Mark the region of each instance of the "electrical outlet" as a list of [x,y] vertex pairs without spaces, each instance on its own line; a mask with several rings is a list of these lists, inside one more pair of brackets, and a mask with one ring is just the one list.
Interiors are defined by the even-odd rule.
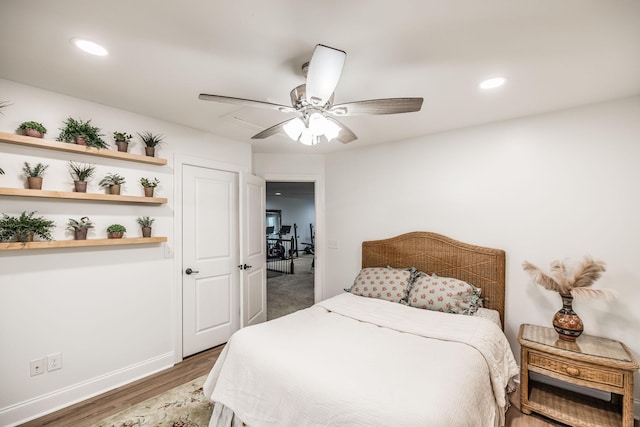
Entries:
[[31,360],[30,363],[30,375],[33,376],[39,375],[43,373],[45,368],[44,365],[44,360],[45,359],[41,358],[39,359]]
[[47,356],[47,371],[52,371],[57,370],[62,368],[61,355],[61,353],[54,353],[56,354],[51,354]]

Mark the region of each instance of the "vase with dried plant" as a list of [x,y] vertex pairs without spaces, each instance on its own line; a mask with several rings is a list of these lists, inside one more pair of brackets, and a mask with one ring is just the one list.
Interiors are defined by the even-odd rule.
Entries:
[[550,273],[546,273],[531,263],[524,261],[522,267],[533,278],[534,282],[549,290],[559,292],[564,307],[554,315],[553,325],[561,340],[574,341],[582,334],[584,327],[582,320],[573,310],[572,306],[573,298],[577,296],[609,298],[613,296],[612,291],[605,289],[592,289],[591,287],[601,276],[605,270],[605,263],[586,255],[583,260],[572,268],[567,266],[564,262],[557,260],[551,262]]

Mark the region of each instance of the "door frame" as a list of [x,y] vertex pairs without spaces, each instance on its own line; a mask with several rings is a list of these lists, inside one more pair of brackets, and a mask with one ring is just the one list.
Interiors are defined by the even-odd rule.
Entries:
[[325,261],[324,256],[326,252],[324,247],[325,237],[325,227],[324,204],[325,199],[324,180],[322,176],[318,174],[300,174],[296,173],[288,174],[282,174],[266,173],[261,176],[268,182],[314,182],[314,188],[315,231],[314,248],[315,257],[314,276],[314,304],[325,299],[324,284]]
[[[174,276],[173,302],[174,308],[173,330],[174,342],[174,364],[183,361],[182,352],[183,341],[182,324],[183,307],[182,288],[182,260],[183,250],[182,241],[183,237],[182,228],[183,217],[182,212],[182,187],[183,183],[182,174],[182,166],[185,165],[208,168],[228,172],[240,174],[245,173],[250,173],[249,169],[240,165],[217,161],[180,154],[174,154],[174,194],[173,198],[174,202],[173,206],[174,212],[174,234],[173,250],[167,242],[165,249],[165,256],[173,256]],[[240,179],[238,179],[238,203],[241,196]],[[239,224],[239,234],[240,232],[240,223]],[[240,221],[240,214],[238,220]]]

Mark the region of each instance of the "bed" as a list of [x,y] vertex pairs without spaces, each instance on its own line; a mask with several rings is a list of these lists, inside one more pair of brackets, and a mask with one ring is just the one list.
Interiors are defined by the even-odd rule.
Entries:
[[[345,283],[345,292],[292,314],[238,331],[230,339],[205,381],[204,392],[215,404],[210,426],[444,426],[502,426],[507,405],[509,386],[519,371],[504,333],[505,253],[501,250],[471,245],[431,232],[412,232],[388,239],[362,242],[362,269],[353,283]],[[431,295],[430,280],[440,285],[444,279],[451,284],[461,281],[481,290],[483,306],[466,315],[415,307],[439,300]],[[391,286],[371,292],[363,278],[381,271],[392,271],[384,280],[403,284],[408,273],[410,286],[391,291]],[[460,314],[465,305],[449,304],[445,295],[442,306]],[[406,297],[404,301],[393,300],[397,296]]]

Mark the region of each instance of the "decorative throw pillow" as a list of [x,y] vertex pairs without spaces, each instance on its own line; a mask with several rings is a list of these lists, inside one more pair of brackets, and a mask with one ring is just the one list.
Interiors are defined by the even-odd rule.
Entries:
[[351,288],[344,290],[355,295],[382,299],[394,302],[403,302],[407,299],[413,271],[413,268],[401,269],[386,267],[376,267],[372,268],[363,268],[355,279]]
[[480,289],[463,281],[453,278],[439,277],[435,275],[430,276],[424,273],[419,273],[412,285],[408,299],[408,305],[419,308],[457,314],[465,314],[470,315],[475,313],[478,308],[482,306],[481,291]]

